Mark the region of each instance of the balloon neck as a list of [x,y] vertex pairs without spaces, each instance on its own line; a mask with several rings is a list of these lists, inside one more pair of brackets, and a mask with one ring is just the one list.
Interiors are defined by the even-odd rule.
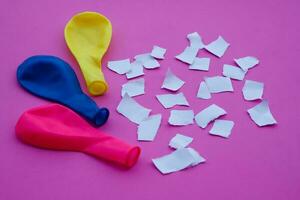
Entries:
[[98,95],[102,95],[106,92],[108,88],[106,83],[102,81],[94,81],[92,82],[88,85],[88,89],[90,94],[93,95],[97,96]]

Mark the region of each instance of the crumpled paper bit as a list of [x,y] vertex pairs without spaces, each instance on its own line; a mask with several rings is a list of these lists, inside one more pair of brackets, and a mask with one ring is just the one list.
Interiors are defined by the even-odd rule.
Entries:
[[168,69],[164,80],[163,83],[162,87],[161,88],[167,89],[172,91],[176,91],[180,89],[185,83],[184,81],[179,78],[174,74],[172,72],[170,69]]
[[156,168],[163,174],[167,174],[185,169],[186,168],[191,167],[197,165],[206,161],[197,151],[191,148],[181,148],[174,151],[170,154],[158,158],[152,159],[152,160]]
[[189,40],[190,44],[190,46],[194,47],[198,49],[201,49],[205,47],[204,42],[203,44],[201,36],[196,32],[192,32],[194,33],[191,33],[187,35],[187,39]]
[[232,129],[234,125],[234,122],[229,120],[215,120],[213,126],[209,132],[211,135],[222,136],[220,137],[228,138],[230,136]]
[[247,57],[237,58],[239,59],[234,59],[234,60],[238,66],[240,66],[244,71],[248,71],[248,69],[255,67],[258,63],[259,65],[259,60],[255,57],[249,56],[245,56]]
[[170,147],[175,149],[184,148],[188,146],[193,140],[193,138],[191,137],[180,134],[177,134],[170,140],[169,145]]
[[177,94],[168,94],[156,95],[156,96],[158,100],[163,106],[165,109],[170,108],[176,105],[187,106],[189,106],[189,104],[187,100],[182,92],[181,92]]
[[177,58],[179,60],[183,62],[191,65],[194,61],[194,59],[195,59],[199,49],[195,47],[191,46],[187,46],[189,47],[186,47],[184,51],[178,55],[174,57]]
[[179,126],[183,126],[191,124],[195,123],[194,122],[194,111],[192,110],[171,110],[170,115],[168,122],[170,125]]
[[219,36],[216,40],[212,42],[205,46],[205,49],[216,56],[219,57],[219,58],[223,56],[225,52],[230,45],[227,41],[224,40],[222,36]]
[[210,91],[209,90],[205,82],[203,81],[202,80],[199,86],[199,88],[197,94],[197,98],[206,99],[210,99],[211,97]]
[[123,97],[126,93],[131,97],[137,96],[140,95],[145,94],[145,80],[144,78],[140,78],[135,80],[129,81],[122,85],[121,96]]
[[125,94],[118,106],[117,109],[118,112],[127,118],[131,121],[137,124],[139,124],[148,117],[151,111],[151,110],[144,107],[138,103],[132,98],[127,94]]
[[189,67],[189,69],[194,70],[208,71],[209,70],[210,58],[200,58],[196,57],[194,60],[194,61]]
[[153,46],[152,53],[151,51],[151,56],[157,59],[164,59],[164,56],[166,52],[166,49],[163,48],[158,46]]
[[147,118],[140,123],[138,127],[138,140],[141,141],[152,141],[154,140],[161,123],[162,117],[162,115],[160,114],[155,114],[157,115],[152,115]]
[[224,64],[223,67],[223,75],[232,79],[239,80],[243,80],[245,76],[246,72],[241,69],[241,68],[226,64]]
[[123,59],[125,60],[109,61],[107,65],[109,69],[117,73],[123,75],[121,74],[125,74],[130,71],[130,65],[131,67],[130,60],[130,59]]
[[135,61],[131,63],[130,68],[130,72],[129,70],[126,74],[127,79],[130,79],[138,77],[144,75],[144,71],[142,70],[144,70],[143,66],[140,62],[136,61]]
[[211,94],[212,93],[229,92],[233,92],[233,88],[232,83],[230,78],[221,76],[216,76],[212,77],[205,77],[204,79],[207,86]]
[[227,114],[225,110],[224,109],[220,107],[215,104],[213,104],[199,112],[195,117],[195,120],[198,126],[202,128],[204,128],[212,121],[218,118],[223,115]]
[[253,100],[262,99],[264,87],[264,83],[259,82],[250,80],[246,80],[244,86],[242,90],[243,94],[245,100],[251,101]]
[[150,53],[147,53],[143,54],[137,55],[134,57],[136,61],[140,62],[146,69],[154,69],[160,67],[160,65],[158,61],[154,58],[152,57]]
[[253,107],[247,111],[251,118],[257,125],[261,127],[264,126],[277,124],[277,122],[273,116],[270,110],[268,103],[268,101],[264,100],[262,100],[262,102]]

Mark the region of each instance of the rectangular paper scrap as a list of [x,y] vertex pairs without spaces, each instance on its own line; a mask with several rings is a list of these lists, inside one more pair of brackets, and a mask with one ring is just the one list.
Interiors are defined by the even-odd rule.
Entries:
[[135,80],[129,81],[122,85],[121,96],[123,97],[126,93],[131,97],[137,96],[140,95],[145,94],[145,80],[144,78],[140,78]]
[[168,122],[170,124],[176,126],[182,126],[192,124],[194,123],[194,111],[192,110],[171,110],[170,115]]
[[130,79],[144,75],[143,69],[144,69],[142,64],[140,62],[136,61],[135,61],[131,63],[130,67],[130,71],[126,73],[127,80],[128,79]]
[[193,138],[191,137],[186,136],[181,134],[177,134],[170,140],[169,145],[169,146],[175,149],[183,148],[188,146],[193,140]]
[[209,70],[210,58],[200,58],[196,57],[194,60],[194,63],[193,61],[192,65],[189,66],[189,69],[194,70],[198,70],[207,71]]
[[180,89],[183,86],[185,82],[179,78],[174,74],[172,72],[170,69],[168,69],[162,86],[160,87],[163,88],[173,91],[176,91]]
[[199,127],[204,128],[212,121],[216,119],[221,116],[226,114],[226,111],[222,108],[216,105],[217,104],[213,104],[199,112],[195,117],[195,120],[196,122]]
[[203,81],[202,80],[199,86],[198,92],[197,93],[197,97],[203,99],[210,99],[211,97],[210,91],[209,90],[205,82]]
[[230,78],[226,77],[219,76],[216,76],[212,77],[206,77],[204,78],[207,86],[210,92],[213,93],[228,92],[232,92],[233,90],[233,88],[232,83]]
[[162,117],[162,115],[160,114],[155,114],[157,115],[152,115],[141,122],[138,127],[138,140],[141,141],[152,141],[154,140],[161,123]]
[[223,137],[228,138],[231,133],[231,131],[234,125],[234,122],[229,120],[215,120],[213,126],[209,132],[210,134],[219,136]]
[[243,94],[245,100],[251,101],[253,100],[262,99],[264,87],[264,83],[254,81],[250,80],[246,80],[244,86],[242,90]]
[[202,39],[200,35],[196,32],[192,32],[194,33],[191,33],[187,35],[187,39],[189,40],[190,44],[190,46],[200,49],[204,48],[205,46],[202,41]]
[[127,94],[125,94],[118,106],[117,109],[118,112],[127,118],[131,121],[137,124],[139,124],[148,117],[151,111],[151,110],[146,108],[142,106],[138,103],[132,98]]
[[239,59],[234,59],[234,60],[237,64],[239,66],[245,71],[247,71],[249,69],[255,67],[258,63],[259,65],[259,60],[255,57],[249,56],[245,56],[247,57],[237,58]]
[[223,67],[223,75],[232,79],[241,80],[243,80],[245,76],[246,72],[241,69],[241,68],[226,64],[224,64]]
[[151,56],[157,59],[164,59],[164,54],[166,53],[166,49],[162,48],[158,46],[153,46],[152,53],[151,51]]
[[268,103],[268,101],[264,100],[263,99],[261,103],[260,103],[248,110],[248,112],[251,118],[257,125],[261,127],[263,126],[277,124],[277,122],[273,116],[270,110]]
[[189,64],[192,64],[197,54],[199,49],[191,46],[187,46],[189,47],[186,47],[184,51],[178,55],[174,57],[181,61]]
[[144,54],[137,55],[133,58],[135,58],[135,60],[140,62],[146,69],[154,69],[160,67],[160,65],[158,61],[149,54],[151,53],[146,53]]
[[117,73],[123,75],[121,74],[125,74],[130,71],[130,61],[129,59],[125,59],[123,60],[113,61],[109,61],[107,65],[109,69]]
[[224,40],[220,35],[216,40],[207,45],[206,45],[205,49],[211,53],[215,55],[220,58],[221,57],[222,57],[227,49],[230,45],[229,43]]
[[170,108],[176,105],[189,106],[189,104],[183,93],[181,92],[182,93],[174,94],[168,94],[156,95],[156,96],[158,100],[163,106],[165,108]]

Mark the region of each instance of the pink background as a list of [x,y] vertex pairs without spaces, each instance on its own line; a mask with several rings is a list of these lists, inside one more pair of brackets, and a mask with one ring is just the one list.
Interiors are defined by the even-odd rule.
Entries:
[[[153,0],[149,1],[123,1],[35,0],[1,0],[0,7],[0,40],[2,60],[0,78],[1,95],[0,114],[1,131],[0,136],[0,200],[28,199],[33,200],[87,199],[91,200],[108,199],[217,199],[227,200],[238,199],[291,200],[300,198],[300,171],[299,96],[299,46],[300,38],[299,11],[300,1],[275,0],[223,1],[214,0],[174,1]],[[111,111],[111,116],[107,124],[100,128],[131,143],[140,145],[143,151],[139,162],[131,170],[124,170],[81,153],[44,150],[23,144],[16,139],[14,133],[14,126],[21,113],[30,108],[48,103],[27,93],[18,86],[15,75],[18,65],[26,58],[32,55],[47,54],[59,56],[73,66],[84,90],[86,90],[79,67],[65,45],[63,34],[64,26],[74,13],[88,10],[97,11],[105,15],[111,20],[113,27],[113,40],[104,61],[105,66],[108,60],[131,58],[137,54],[148,52],[152,49],[152,45],[159,45],[168,49],[166,59],[161,62],[161,69],[146,72],[146,95],[135,98],[143,105],[152,109],[154,113],[163,113],[163,122],[154,142],[146,143],[137,142],[136,126],[115,111],[120,99],[121,84],[126,83],[126,78],[110,71],[104,66],[103,70],[111,89],[105,96],[94,98],[99,105],[107,106]],[[262,63],[247,74],[246,79],[261,81],[265,83],[264,99],[269,100],[271,109],[279,124],[272,127],[259,128],[250,119],[245,111],[258,102],[244,102],[241,92],[243,82],[233,81],[234,93],[215,94],[211,100],[200,100],[195,97],[200,82],[204,76],[221,75],[223,63],[232,64],[234,58],[249,55],[257,56]],[[168,92],[159,89],[168,66],[186,82],[182,90],[196,113],[212,103],[218,104],[229,112],[225,119],[234,120],[236,124],[229,140],[208,135],[211,125],[204,130],[194,125],[183,127],[170,127],[167,123],[169,112],[160,105],[154,95]],[[166,176],[161,175],[151,163],[151,159],[171,152],[168,146],[169,140],[178,132],[194,137],[194,141],[191,146],[197,150],[207,159],[206,163],[193,168]],[[221,34],[231,45],[221,60],[202,50],[199,55],[211,57],[211,67],[209,72],[190,71],[186,65],[174,59],[175,55],[182,51],[188,44],[185,38],[187,34],[197,30],[207,44]]]

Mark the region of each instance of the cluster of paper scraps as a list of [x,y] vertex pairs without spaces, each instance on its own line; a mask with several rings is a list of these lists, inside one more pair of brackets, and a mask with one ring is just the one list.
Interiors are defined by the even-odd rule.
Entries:
[[[122,99],[117,108],[117,112],[121,114],[137,125],[137,139],[140,141],[153,141],[159,129],[162,119],[162,114],[154,114],[150,115],[152,109],[146,108],[137,102],[133,97],[145,94],[145,78],[138,78],[127,82],[122,87],[121,93]],[[171,110],[168,122],[171,126],[185,126],[195,123],[202,129],[206,128],[209,123],[213,122],[213,126],[209,131],[210,134],[228,138],[234,126],[234,122],[229,120],[217,120],[220,117],[228,113],[215,103],[195,114],[192,109],[180,110]],[[204,80],[200,82],[199,88],[196,97],[202,99],[211,99],[213,94],[224,92],[235,92],[232,83],[232,79],[240,81],[244,80],[248,70],[256,66],[260,62],[257,58],[250,56],[234,59],[237,66],[226,64],[223,67],[223,76],[204,77]],[[187,146],[192,142],[193,138],[179,134],[170,140],[169,146],[175,150],[170,154],[158,158],[152,159],[153,163],[161,173],[165,174],[181,170],[188,167],[194,166],[206,161],[197,151],[192,148]],[[224,38],[220,36],[214,41],[206,45],[202,41],[201,36],[196,32],[187,35],[190,45],[185,48],[183,52],[176,56],[175,58],[189,65],[189,70],[196,70],[209,71],[210,58],[201,58],[197,57],[198,51],[204,49],[219,58],[223,56],[230,44],[226,42]],[[158,46],[154,46],[151,52],[138,55],[135,56],[133,62],[128,59],[113,61],[108,62],[108,68],[119,74],[125,74],[128,79],[139,77],[144,75],[144,69],[152,70],[160,67],[158,60],[163,59],[167,50]],[[249,101],[258,100],[262,101],[247,111],[253,121],[259,126],[273,125],[277,123],[272,114],[268,105],[268,101],[262,98],[264,87],[263,83],[251,80],[246,80],[242,92],[245,100]],[[157,99],[166,110],[177,105],[181,106],[190,107],[188,101],[183,93],[177,93],[156,95]],[[185,83],[185,82],[168,69],[162,84],[161,88],[174,92],[179,90]]]

